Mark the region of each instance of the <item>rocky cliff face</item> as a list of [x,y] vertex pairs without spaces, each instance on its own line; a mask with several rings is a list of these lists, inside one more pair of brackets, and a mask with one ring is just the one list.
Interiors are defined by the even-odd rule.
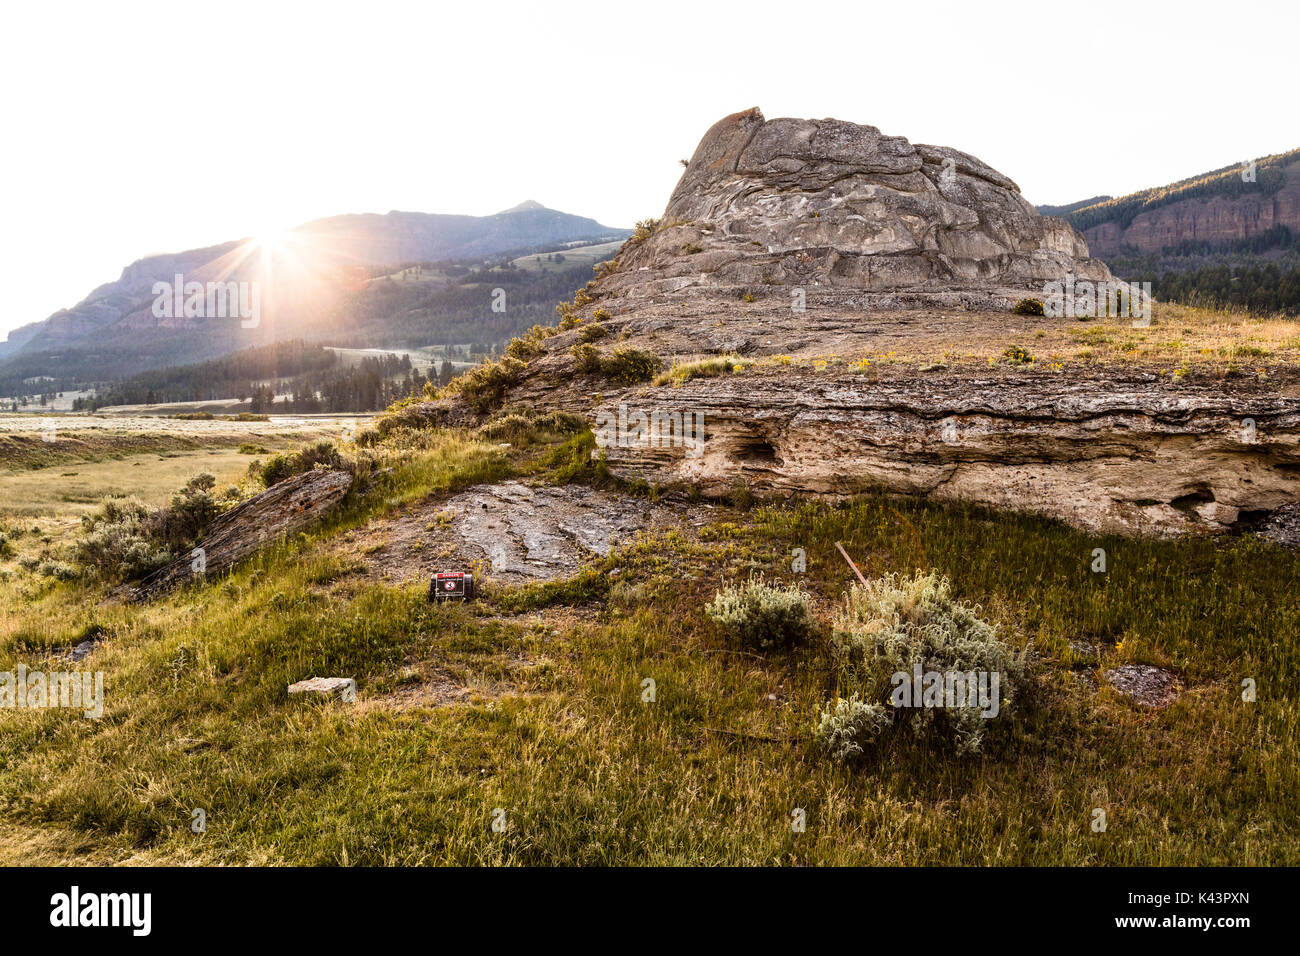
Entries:
[[[1250,373],[1187,369],[1138,356],[1141,335],[1127,319],[1087,324],[1072,318],[1022,317],[1008,311],[1014,300],[1065,277],[1110,279],[1071,226],[1036,214],[1009,179],[956,149],[912,145],[868,127],[831,120],[772,120],[752,110],[725,118],[704,136],[656,229],[630,239],[607,272],[578,298],[578,326],[543,339],[504,403],[581,412],[600,427],[597,438],[613,472],[723,495],[743,486],[761,494],[842,496],[875,488],[1034,512],[1093,529],[1135,534],[1216,533],[1261,526],[1300,498],[1300,372],[1277,364]],[[672,375],[632,385],[573,352],[583,342],[609,360],[622,348],[654,353]],[[1085,355],[1055,360],[1075,344],[1079,330],[1134,337],[1133,347],[1109,364]],[[474,417],[457,399],[407,412],[453,422]],[[732,371],[700,368],[700,360],[729,355]],[[1032,345],[1039,361],[1008,345]]]
[[1096,256],[1118,255],[1126,246],[1144,253],[1157,252],[1185,241],[1218,243],[1253,237],[1277,226],[1286,226],[1300,235],[1300,161],[1285,167],[1286,185],[1271,195],[1251,195],[1180,200],[1137,215],[1127,227],[1119,222],[1105,222],[1084,230],[1088,245]]

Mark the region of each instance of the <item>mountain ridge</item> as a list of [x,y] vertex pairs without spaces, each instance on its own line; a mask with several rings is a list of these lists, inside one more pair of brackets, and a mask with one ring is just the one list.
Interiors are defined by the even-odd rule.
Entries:
[[1109,255],[1158,252],[1185,242],[1225,242],[1246,239],[1280,226],[1300,232],[1300,148],[1213,170],[1162,185],[1148,188],[1118,197],[1101,196],[1068,205],[1038,207],[1061,216],[1082,232],[1094,254],[1103,258]]
[[[606,226],[592,219],[550,209],[533,200],[526,200],[514,208],[483,216],[398,211],[344,214],[308,221],[286,233],[300,258],[310,259],[308,270],[316,282],[343,269],[429,261],[479,258],[579,241],[597,241],[625,237],[631,230]],[[119,277],[96,287],[74,306],[13,330],[0,345],[0,361],[35,352],[102,347],[107,338],[128,336],[152,329],[161,332],[195,328],[180,317],[155,318],[150,313],[155,282],[171,283],[177,273],[198,281],[240,281],[257,277],[258,239],[247,237],[193,249],[143,256],[124,267]]]

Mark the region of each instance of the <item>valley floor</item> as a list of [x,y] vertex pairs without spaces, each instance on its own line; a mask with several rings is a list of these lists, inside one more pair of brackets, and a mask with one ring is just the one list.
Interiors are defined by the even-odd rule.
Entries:
[[[744,864],[1011,865],[1300,864],[1299,708],[1300,556],[1250,537],[1161,541],[1090,536],[1049,520],[868,494],[845,504],[664,501],[653,490],[616,485],[590,461],[590,438],[522,437],[506,447],[460,431],[400,431],[380,446],[377,482],[318,528],[272,547],[232,572],[144,605],[109,599],[93,579],[60,580],[26,568],[23,559],[59,557],[90,487],[66,497],[13,488],[23,473],[0,472],[0,522],[12,553],[0,559],[0,668],[102,670],[106,709],[99,720],[65,710],[0,710],[0,864]],[[962,757],[897,739],[856,767],[832,763],[813,743],[819,709],[836,691],[827,635],[792,651],[757,653],[731,644],[701,610],[720,586],[756,573],[803,585],[826,621],[853,576],[834,547],[841,541],[868,575],[936,568],[1016,646],[1033,645],[1034,675],[1013,719],[980,755]],[[466,556],[445,549],[446,510],[509,480],[530,488],[595,486],[636,520],[608,551],[543,575],[495,574],[482,559],[483,596],[472,604],[428,603],[427,568]],[[1142,707],[1101,676],[1121,663],[1153,663],[1176,674],[1179,692],[1165,707]],[[286,686],[312,676],[355,677],[357,701],[290,699]],[[146,473],[161,461],[155,452],[127,455],[114,466]],[[91,641],[89,657],[68,664],[67,649]],[[1107,571],[1093,572],[1094,548],[1106,549]],[[88,466],[60,460],[57,471],[84,472]],[[1258,688],[1254,702],[1242,700],[1245,679]],[[807,830],[790,826],[802,809]]]

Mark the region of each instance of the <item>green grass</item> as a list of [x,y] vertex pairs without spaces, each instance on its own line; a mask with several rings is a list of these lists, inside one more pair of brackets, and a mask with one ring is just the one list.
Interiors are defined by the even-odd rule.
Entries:
[[[1041,519],[871,495],[846,503],[720,510],[698,534],[674,530],[636,541],[567,582],[491,590],[476,604],[429,606],[422,588],[375,585],[329,544],[365,519],[515,473],[585,480],[589,432],[562,448],[504,452],[458,433],[396,431],[383,446],[394,472],[325,526],[266,551],[231,574],[145,606],[104,601],[92,584],[21,576],[0,583],[0,669],[40,663],[47,652],[96,626],[108,636],[83,667],[105,671],[106,715],[98,722],[58,711],[0,711],[0,803],[7,832],[65,833],[97,854],[209,863],[444,864],[786,863],[791,864],[1300,864],[1300,777],[1296,769],[1300,556],[1249,540],[1136,541],[1087,535]],[[816,712],[836,688],[826,634],[796,650],[757,654],[730,642],[702,609],[720,586],[758,574],[806,586],[825,622],[852,576],[833,546],[841,540],[867,574],[935,568],[1016,647],[1031,642],[1039,660],[1022,711],[980,758],[961,758],[895,741],[856,770],[830,763],[811,744]],[[1100,643],[1107,662],[1150,661],[1178,669],[1189,689],[1165,711],[1142,711],[1107,689],[1087,690],[1068,640]],[[431,671],[499,692],[441,707],[393,708],[384,701]],[[288,700],[286,684],[315,674],[357,678],[358,704]],[[189,831],[191,809],[208,811],[207,834]],[[1259,701],[1240,701],[1241,678],[1258,681]],[[1108,572],[1090,572],[1093,548],[1107,549]],[[1090,831],[1092,808],[1107,810],[1107,832]],[[791,833],[792,809],[807,811],[807,833]],[[806,551],[807,573],[791,572],[793,549]],[[506,811],[505,833],[490,828],[496,808]],[[655,702],[642,701],[645,679],[655,681]],[[35,840],[25,851],[59,855]]]

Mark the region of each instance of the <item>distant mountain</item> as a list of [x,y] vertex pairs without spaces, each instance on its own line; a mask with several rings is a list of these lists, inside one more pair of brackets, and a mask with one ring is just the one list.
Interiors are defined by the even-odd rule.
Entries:
[[1120,198],[1100,197],[1061,207],[1039,206],[1040,213],[1063,216],[1085,235],[1091,254],[1109,261],[1112,256],[1129,257],[1176,250],[1188,243],[1210,246],[1248,240],[1282,226],[1300,235],[1300,149],[1255,160],[1252,168],[1244,165],[1225,167],[1164,186],[1147,189]]
[[1036,207],[1040,215],[1061,217],[1065,218],[1071,213],[1082,208],[1111,200],[1113,196],[1103,195],[1062,206],[1040,205]]
[[1243,307],[1259,313],[1300,313],[1300,150],[1293,150],[1117,198],[1100,197],[1061,207],[1039,206],[1040,212],[1062,216],[1083,233],[1092,255],[1105,261],[1116,274],[1129,281],[1150,281],[1156,298],[1201,305]]
[[[402,212],[334,216],[306,223],[270,244],[250,238],[194,250],[146,257],[126,267],[116,281],[99,286],[77,305],[11,332],[0,348],[0,380],[51,375],[62,380],[103,365],[106,378],[211,357],[253,345],[299,337],[321,327],[327,315],[330,332],[348,332],[349,317],[339,311],[368,279],[406,264],[482,260],[625,238],[630,231],[609,227],[590,219],[552,210],[530,200],[504,211],[483,217]],[[242,322],[235,310],[201,309],[174,308],[159,316],[155,284],[172,283],[179,274],[185,283],[244,283],[256,293],[257,321]],[[421,273],[436,282],[437,273]]]
[[493,215],[481,217],[400,212],[337,216],[309,222],[294,232],[335,249],[358,262],[381,265],[408,262],[473,258],[546,247],[576,241],[595,242],[624,237],[630,232],[605,226],[594,220],[551,210],[532,200]]

